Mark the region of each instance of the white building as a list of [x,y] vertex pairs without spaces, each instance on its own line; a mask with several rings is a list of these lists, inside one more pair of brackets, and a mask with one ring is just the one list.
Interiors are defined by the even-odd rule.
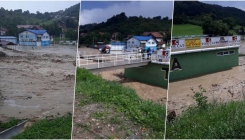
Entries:
[[0,36],[0,40],[2,40],[14,43],[15,44],[17,44],[17,38],[13,36]]
[[142,48],[146,50],[149,48],[152,48],[155,52],[157,49],[157,41],[151,36],[135,36],[131,37],[131,38],[127,40],[127,50],[130,50],[135,51],[139,49],[137,48]]

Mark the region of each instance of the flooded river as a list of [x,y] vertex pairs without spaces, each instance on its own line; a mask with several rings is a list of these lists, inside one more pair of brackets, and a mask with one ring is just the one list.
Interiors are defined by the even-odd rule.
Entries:
[[0,97],[0,120],[7,120],[11,117],[22,119],[27,118],[43,118],[47,116],[54,115],[59,115],[65,114],[68,112],[72,113],[73,109],[74,90],[75,74],[75,64],[74,66],[76,51],[77,51],[76,47],[72,46],[52,46],[47,48],[42,48],[31,50],[30,48],[23,53],[15,52],[11,50],[6,50],[0,47],[0,50],[8,55],[4,57],[0,57],[0,67],[1,71],[0,76],[0,88],[1,92]]

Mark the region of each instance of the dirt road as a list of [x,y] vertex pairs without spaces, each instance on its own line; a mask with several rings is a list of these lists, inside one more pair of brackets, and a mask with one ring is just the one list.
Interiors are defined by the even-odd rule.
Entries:
[[0,98],[0,120],[7,120],[11,117],[22,119],[27,118],[43,118],[47,116],[56,115],[62,115],[68,112],[72,113],[73,109],[74,90],[75,74],[75,56],[77,50],[75,46],[51,46],[51,47],[32,50],[32,49],[27,50],[23,53],[15,52],[11,50],[7,50],[0,47],[0,51],[4,52],[7,56],[0,57],[0,91],[1,89]]

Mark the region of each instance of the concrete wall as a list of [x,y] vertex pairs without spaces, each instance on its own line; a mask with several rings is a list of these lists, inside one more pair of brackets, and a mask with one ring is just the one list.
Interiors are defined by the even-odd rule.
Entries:
[[[170,72],[170,77],[169,82],[174,81],[182,79],[189,78],[196,76],[200,76],[201,75],[224,70],[229,69],[235,66],[238,66],[239,62],[238,61],[238,48],[231,48],[229,49],[224,49],[208,51],[180,54],[171,55]],[[226,52],[229,51],[234,51],[234,54],[218,56],[217,55],[218,52]]]
[[167,65],[159,64],[149,63],[147,66],[134,68],[126,68],[125,71],[125,77],[131,79],[144,83],[161,87],[166,88],[167,88],[168,84],[168,72],[169,66]]

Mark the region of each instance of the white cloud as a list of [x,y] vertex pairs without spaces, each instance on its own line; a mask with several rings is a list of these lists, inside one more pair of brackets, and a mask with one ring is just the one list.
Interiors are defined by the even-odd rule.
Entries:
[[167,16],[170,18],[172,18],[173,8],[173,2],[171,1],[139,1],[141,2],[131,1],[133,2],[121,3],[117,3],[107,7],[108,8],[103,9],[99,8],[91,9],[89,10],[81,9],[80,18],[80,25],[82,25],[90,23],[99,23],[104,21],[105,22],[106,20],[114,15],[120,14],[121,12],[125,12],[126,16],[136,16],[151,17],[160,16],[164,17]]

